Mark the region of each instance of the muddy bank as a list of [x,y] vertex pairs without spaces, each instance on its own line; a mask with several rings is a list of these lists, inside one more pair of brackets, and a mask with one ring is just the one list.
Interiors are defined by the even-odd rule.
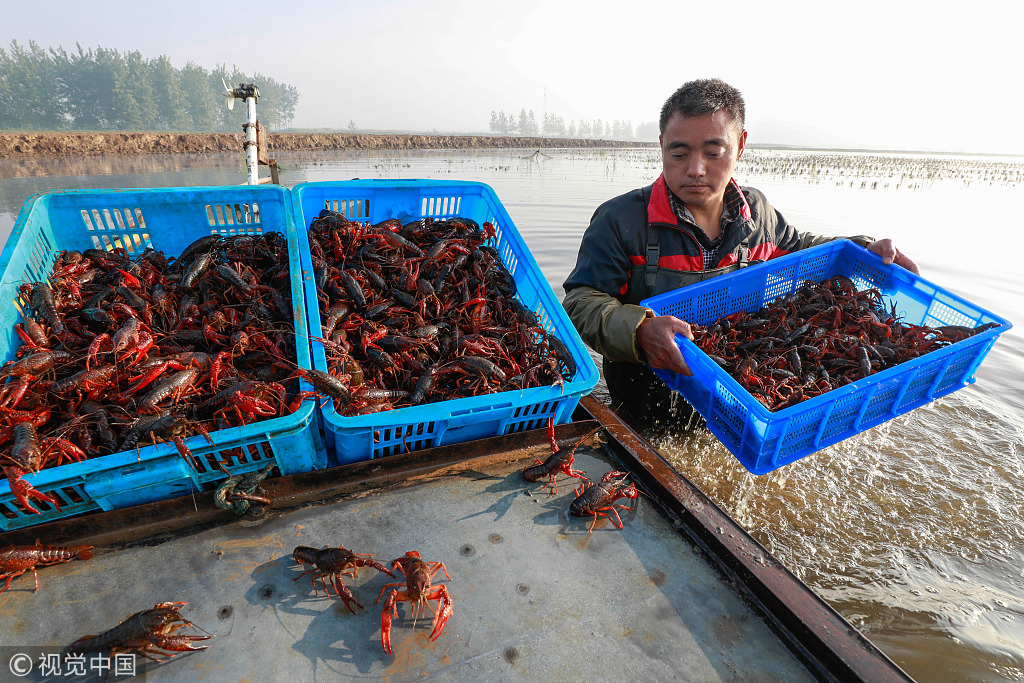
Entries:
[[[71,133],[42,132],[38,133],[0,133],[0,158],[162,154],[240,153],[244,139],[241,133],[194,134],[127,132]],[[585,148],[651,146],[656,143],[622,142],[607,140],[524,137],[433,135],[317,134],[291,133],[269,133],[269,157],[276,152],[311,150],[463,149],[484,148],[554,148],[577,147]]]

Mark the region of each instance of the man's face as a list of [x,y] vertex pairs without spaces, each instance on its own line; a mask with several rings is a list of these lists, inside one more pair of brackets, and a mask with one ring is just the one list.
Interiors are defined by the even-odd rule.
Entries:
[[741,131],[728,112],[719,110],[713,114],[687,118],[676,112],[670,117],[660,138],[663,155],[664,176],[670,189],[692,210],[711,209],[723,201],[724,193],[745,145],[746,131]]

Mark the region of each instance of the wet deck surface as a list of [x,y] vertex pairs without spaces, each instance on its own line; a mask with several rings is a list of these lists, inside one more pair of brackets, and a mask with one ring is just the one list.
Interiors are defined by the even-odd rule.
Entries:
[[[588,535],[589,519],[568,515],[575,480],[560,476],[557,497],[521,479],[522,462],[469,461],[374,493],[318,506],[274,513],[264,522],[237,522],[152,545],[131,547],[39,571],[41,590],[33,595],[31,574],[19,577],[0,598],[0,631],[5,651],[14,646],[66,646],[81,636],[103,632],[133,613],[164,601],[188,601],[182,615],[215,636],[208,650],[140,666],[148,681],[223,681],[375,679],[399,681],[429,678],[472,681],[640,678],[650,680],[741,681],[812,681],[806,670],[695,546],[683,538],[651,502],[642,496],[635,512],[624,513],[622,531],[602,519]],[[428,642],[429,620],[413,624],[409,603],[401,604],[392,635],[393,655],[384,654],[380,640],[380,604],[374,603],[388,577],[367,567],[350,586],[366,609],[351,615],[339,599],[315,594],[309,577],[294,581],[301,571],[291,560],[293,547],[331,545],[371,554],[384,564],[414,549],[426,560],[445,562],[451,580],[439,573],[434,581],[446,584],[454,600],[454,614],[437,642]],[[576,463],[593,481],[616,466],[605,451],[579,450]],[[544,458],[550,450],[536,449],[535,456]]]

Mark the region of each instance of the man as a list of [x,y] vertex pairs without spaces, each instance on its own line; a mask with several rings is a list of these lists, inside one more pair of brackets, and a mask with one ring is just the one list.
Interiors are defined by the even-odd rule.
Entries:
[[[644,425],[683,420],[693,411],[683,400],[673,400],[671,391],[647,366],[666,369],[682,375],[692,375],[674,339],[677,333],[693,339],[689,324],[673,316],[655,316],[652,310],[637,305],[643,299],[834,239],[797,232],[758,190],[737,185],[731,174],[743,153],[747,137],[744,100],[738,90],[716,78],[687,82],[663,104],[660,121],[663,174],[651,185],[619,196],[598,207],[583,237],[576,266],[564,284],[564,306],[584,341],[603,356],[603,372],[613,403]],[[849,238],[881,256],[885,263],[895,263],[917,273],[917,266],[887,239],[877,240],[861,236]]]

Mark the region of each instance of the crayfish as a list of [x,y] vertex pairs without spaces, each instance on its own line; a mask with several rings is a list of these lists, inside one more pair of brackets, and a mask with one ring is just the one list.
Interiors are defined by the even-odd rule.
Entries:
[[576,497],[570,506],[570,512],[576,516],[592,515],[593,519],[587,533],[592,533],[599,515],[611,519],[609,513],[614,515],[613,525],[622,530],[623,525],[616,509],[630,509],[628,505],[614,504],[620,498],[637,499],[640,493],[632,483],[627,484],[628,473],[620,471],[610,471],[602,477],[598,484],[588,483],[582,485],[574,491]]
[[[10,432],[14,440],[6,457],[12,464],[3,468],[12,492],[25,511],[35,514],[41,514],[30,502],[32,498],[52,505],[60,510],[60,501],[52,495],[41,492],[22,478],[25,474],[39,472],[50,460],[55,459],[60,463],[65,458],[79,462],[86,454],[72,443],[60,437],[51,437],[40,442],[37,435],[35,422],[31,419],[14,425]],[[37,414],[41,421],[48,419],[50,412],[48,408]]]
[[351,591],[342,581],[342,575],[348,575],[356,581],[359,568],[369,566],[394,578],[395,574],[379,562],[372,560],[372,554],[355,553],[342,546],[336,548],[328,547],[320,549],[298,545],[293,551],[292,560],[301,565],[313,565],[314,569],[308,569],[293,580],[297,580],[308,574],[313,573],[312,582],[316,592],[316,579],[321,580],[326,593],[331,595],[326,579],[330,578],[338,597],[342,599],[347,608],[354,614],[353,604],[363,608]]
[[534,465],[526,467],[523,471],[523,478],[529,482],[535,482],[547,476],[549,480],[541,489],[551,487],[550,495],[557,495],[556,475],[560,473],[586,481],[587,479],[584,473],[573,469],[575,450],[602,428],[600,425],[583,436],[570,447],[559,449],[554,438],[554,419],[550,418],[548,424],[548,432],[553,452],[545,461],[536,460]]
[[83,653],[107,651],[111,656],[120,653],[136,653],[154,661],[161,661],[157,655],[163,655],[168,659],[180,652],[195,651],[207,649],[206,645],[196,646],[194,642],[211,639],[212,635],[180,635],[175,632],[186,626],[198,627],[181,616],[179,610],[188,603],[182,602],[164,602],[156,604],[153,608],[135,613],[113,628],[101,634],[85,636],[74,642],[68,650],[75,653]]
[[405,223],[392,218],[373,225],[351,220],[342,214],[325,208],[307,227],[315,279],[326,370],[320,374],[304,371],[319,395],[341,415],[351,416],[497,392],[544,386],[563,387],[578,371],[568,346],[546,331],[537,313],[516,297],[516,280],[499,255],[496,227],[459,217],[437,220],[427,218]]
[[[393,569],[400,569],[407,579],[404,583],[387,583],[382,589],[377,601],[379,602],[388,588],[396,588],[390,594],[383,607],[381,621],[381,636],[383,649],[388,655],[392,653],[390,634],[393,617],[397,617],[397,601],[408,601],[412,603],[413,618],[424,615],[428,600],[439,600],[439,608],[434,615],[432,631],[428,639],[433,642],[441,635],[453,611],[453,602],[445,585],[432,586],[432,579],[439,571],[443,571],[446,578],[450,579],[444,564],[440,562],[424,562],[417,551],[408,551],[404,557],[393,560]],[[405,590],[398,590],[404,586]]]
[[742,310],[721,317],[711,325],[691,324],[696,345],[771,411],[783,410],[802,402],[998,326],[995,322],[972,328],[953,325],[934,327],[906,323],[892,310],[887,312],[880,290],[873,288],[859,290],[848,278],[836,276],[819,282],[807,281],[794,291],[775,300],[751,315]]
[[31,570],[35,581],[35,592],[39,589],[37,567],[49,566],[66,563],[75,559],[86,560],[91,559],[93,546],[73,546],[69,547],[51,546],[42,546],[37,539],[36,546],[15,546],[0,550],[0,579],[6,579],[5,585],[0,589],[0,593],[4,592],[10,586],[13,579]]
[[57,508],[67,501],[58,491],[37,492],[23,477],[67,458],[78,460],[170,441],[192,468],[200,472],[233,464],[234,452],[223,450],[221,463],[210,456],[194,458],[185,444],[190,436],[236,427],[255,421],[291,414],[305,398],[291,360],[295,346],[287,240],[281,233],[267,232],[260,235],[207,235],[187,246],[176,260],[150,248],[133,256],[123,247],[60,252],[46,281],[27,283],[18,288],[23,319],[14,329],[22,343],[14,359],[0,366],[0,462],[19,505],[28,513],[39,513],[29,502],[34,499]]

